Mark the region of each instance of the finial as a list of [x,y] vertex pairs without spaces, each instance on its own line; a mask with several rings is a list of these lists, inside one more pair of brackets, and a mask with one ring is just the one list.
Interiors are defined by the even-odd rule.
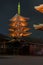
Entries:
[[20,16],[20,2],[18,2],[18,13]]

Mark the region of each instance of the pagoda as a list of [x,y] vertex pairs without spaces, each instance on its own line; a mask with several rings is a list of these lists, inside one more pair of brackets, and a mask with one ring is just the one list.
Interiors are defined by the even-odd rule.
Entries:
[[28,30],[32,29],[27,27],[28,25],[28,23],[26,22],[29,18],[24,17],[20,15],[20,3],[18,3],[18,14],[17,14],[13,17],[10,19],[11,24],[10,22],[9,27],[10,25],[9,32],[10,30],[9,36],[13,38],[13,40],[15,36],[15,38],[19,38],[27,36],[33,34],[30,32],[28,32]]

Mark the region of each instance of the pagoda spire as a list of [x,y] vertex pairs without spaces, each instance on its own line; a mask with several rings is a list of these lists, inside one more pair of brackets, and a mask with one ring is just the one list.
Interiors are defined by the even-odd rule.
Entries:
[[20,16],[20,2],[18,2],[18,13]]

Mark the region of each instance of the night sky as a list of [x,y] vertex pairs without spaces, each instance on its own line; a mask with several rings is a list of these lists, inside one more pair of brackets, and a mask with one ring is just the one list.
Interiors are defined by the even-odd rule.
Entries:
[[43,38],[43,31],[36,30],[33,28],[33,24],[38,24],[43,23],[43,14],[35,10],[34,7],[35,6],[42,4],[43,4],[43,0],[4,0],[0,0],[0,33],[7,35],[9,32],[8,30],[9,26],[9,22],[10,24],[9,20],[17,13],[17,6],[19,1],[20,1],[21,5],[21,15],[25,17],[29,17],[31,19],[27,22],[29,23],[29,27],[32,28],[29,32],[33,32],[32,33],[31,37],[42,38]]

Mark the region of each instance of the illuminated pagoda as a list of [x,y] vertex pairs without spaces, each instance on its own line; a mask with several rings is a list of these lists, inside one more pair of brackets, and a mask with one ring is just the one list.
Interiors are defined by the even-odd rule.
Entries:
[[18,3],[18,14],[15,15],[15,16],[10,19],[11,24],[10,22],[9,26],[10,26],[9,30],[10,32],[9,36],[13,38],[16,37],[14,38],[19,38],[30,35],[33,33],[27,31],[31,29],[27,27],[28,23],[27,24],[26,20],[30,19],[22,16],[20,16],[20,3]]

